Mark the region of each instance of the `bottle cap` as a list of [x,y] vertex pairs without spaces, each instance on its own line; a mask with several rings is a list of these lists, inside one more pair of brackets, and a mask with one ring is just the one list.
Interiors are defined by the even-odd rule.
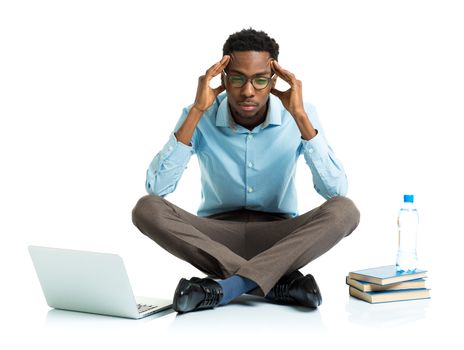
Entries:
[[407,203],[414,203],[414,195],[411,195],[407,194],[409,195],[404,195],[404,202]]

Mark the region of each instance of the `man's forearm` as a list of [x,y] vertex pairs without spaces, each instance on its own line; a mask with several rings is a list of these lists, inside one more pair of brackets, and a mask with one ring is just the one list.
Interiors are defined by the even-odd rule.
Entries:
[[196,127],[205,111],[202,111],[193,106],[192,106],[184,122],[175,134],[177,141],[181,142],[189,147]]
[[300,131],[301,135],[304,140],[309,140],[313,138],[313,137],[317,135],[317,132],[310,121],[308,116],[306,112],[302,112],[297,115],[293,116],[296,123]]

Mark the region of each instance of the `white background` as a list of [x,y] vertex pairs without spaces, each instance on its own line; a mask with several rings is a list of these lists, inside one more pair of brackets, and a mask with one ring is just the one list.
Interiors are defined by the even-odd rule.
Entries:
[[[414,193],[421,217],[419,252],[421,267],[428,268],[437,317],[451,316],[455,309],[449,298],[458,297],[463,285],[460,279],[462,233],[462,131],[464,84],[464,13],[460,1],[199,1],[1,1],[0,6],[0,142],[1,161],[0,202],[0,253],[2,312],[10,338],[29,344],[60,345],[60,336],[46,328],[47,309],[26,248],[29,244],[117,253],[124,258],[134,289],[143,295],[171,296],[179,278],[200,275],[196,269],[172,256],[138,232],[131,222],[131,209],[144,193],[145,170],[153,157],[163,147],[184,106],[193,102],[198,76],[222,57],[222,45],[231,33],[249,27],[265,31],[280,44],[279,63],[303,81],[304,99],[316,106],[330,144],[345,167],[349,181],[349,195],[361,210],[361,224],[354,234],[303,270],[315,274],[326,297],[325,323],[339,312],[329,302],[334,289],[342,290],[340,306],[350,302],[343,277],[352,270],[394,263],[397,239],[396,216],[404,193]],[[200,198],[199,169],[193,157],[175,192],[166,198],[195,214]],[[302,158],[297,173],[300,213],[308,210],[324,201],[313,189],[309,171]],[[351,332],[350,322],[327,330],[330,339],[342,345]],[[438,325],[451,327],[437,319],[423,325],[433,329]],[[32,316],[22,317],[24,301],[32,311]],[[113,346],[133,344],[115,337]],[[108,344],[100,338],[99,347]]]

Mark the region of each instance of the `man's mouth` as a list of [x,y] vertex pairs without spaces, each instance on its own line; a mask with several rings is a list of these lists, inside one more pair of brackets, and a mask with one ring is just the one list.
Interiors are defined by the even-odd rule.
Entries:
[[246,111],[250,111],[255,110],[258,105],[255,103],[250,103],[242,102],[244,103],[239,103],[241,110]]

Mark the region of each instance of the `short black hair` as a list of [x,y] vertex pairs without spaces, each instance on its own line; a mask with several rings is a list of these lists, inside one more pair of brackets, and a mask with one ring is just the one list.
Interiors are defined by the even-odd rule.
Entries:
[[243,29],[240,31],[230,35],[224,44],[223,49],[223,55],[229,55],[235,51],[261,51],[268,52],[273,59],[277,60],[279,52],[279,46],[276,41],[268,36],[268,34],[262,31],[257,31],[251,28],[247,29]]

